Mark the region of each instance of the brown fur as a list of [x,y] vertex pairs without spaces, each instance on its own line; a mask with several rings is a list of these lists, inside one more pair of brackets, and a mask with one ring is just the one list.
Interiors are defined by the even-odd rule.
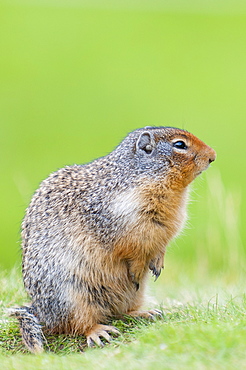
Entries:
[[29,325],[25,331],[25,343],[32,352],[40,352],[42,348],[41,329],[35,337],[35,341],[27,336],[32,327],[32,333],[39,330],[38,322],[42,322],[46,331],[58,333],[86,334],[88,345],[95,343],[101,345],[100,337],[110,340],[108,332],[117,333],[116,329],[111,326],[105,326],[109,318],[118,317],[124,314],[147,317],[161,314],[157,309],[146,312],[139,311],[143,302],[145,283],[150,269],[157,279],[162,269],[167,244],[183,227],[186,217],[186,207],[188,186],[215,158],[215,151],[191,134],[182,130],[166,127],[152,128],[148,127],[133,132],[110,154],[87,165],[67,167],[56,172],[43,182],[35,194],[28,209],[22,226],[23,250],[23,273],[25,286],[32,299],[31,309],[23,308],[16,309],[15,313],[23,327],[23,317],[28,317]]

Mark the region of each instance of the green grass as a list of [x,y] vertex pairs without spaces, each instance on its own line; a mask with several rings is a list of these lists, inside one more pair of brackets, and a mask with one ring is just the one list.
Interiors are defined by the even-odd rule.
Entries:
[[[182,302],[166,296],[162,305],[164,317],[153,322],[129,319],[113,322],[122,333],[120,337],[116,338],[102,349],[98,348],[90,349],[85,348],[85,337],[47,336],[46,353],[36,356],[28,353],[21,342],[20,334],[15,320],[3,314],[5,307],[24,302],[26,297],[21,284],[20,273],[13,269],[10,274],[1,273],[0,284],[2,319],[0,323],[1,332],[0,337],[0,361],[2,369],[75,369],[79,368],[94,369],[192,369],[223,369],[244,368],[246,364],[245,352],[246,338],[246,296],[237,289],[237,296],[232,296],[227,290],[217,289],[216,293],[209,298],[202,294],[198,294],[199,286],[194,284],[185,287],[189,289],[190,297],[188,297],[184,285],[179,286],[170,283],[170,291],[177,296],[184,294]],[[205,292],[204,286],[199,287]]]

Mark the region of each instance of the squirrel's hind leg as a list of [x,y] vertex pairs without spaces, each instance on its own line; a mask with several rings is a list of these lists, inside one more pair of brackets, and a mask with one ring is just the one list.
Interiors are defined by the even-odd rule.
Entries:
[[32,307],[23,306],[18,308],[12,308],[8,309],[9,316],[14,316],[18,319],[22,336],[22,339],[27,348],[33,353],[36,354],[43,352],[43,333],[41,329],[41,325],[39,324],[38,320],[32,311]]
[[107,340],[106,341],[110,342],[111,338],[108,332],[118,335],[121,333],[113,326],[110,326],[106,325],[96,324],[87,332],[85,334],[87,339],[87,343],[89,347],[93,347],[95,343],[96,344],[101,347],[103,346],[103,344],[100,338],[101,337],[102,337]]

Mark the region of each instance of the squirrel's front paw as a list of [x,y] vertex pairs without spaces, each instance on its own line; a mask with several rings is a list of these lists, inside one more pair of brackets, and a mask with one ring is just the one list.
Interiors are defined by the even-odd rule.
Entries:
[[137,290],[139,289],[141,279],[142,279],[144,268],[144,263],[138,264],[140,263],[134,263],[133,261],[129,262],[128,260],[128,271],[129,277],[132,282]]
[[100,338],[101,337],[103,337],[108,342],[110,342],[111,338],[108,332],[110,332],[114,334],[118,335],[121,333],[115,328],[116,327],[98,324],[94,326],[93,326],[91,330],[90,331],[86,333],[87,343],[89,347],[93,347],[96,344],[101,347],[104,345]]
[[138,280],[133,272],[130,272],[130,277],[137,291],[139,288],[139,280]]
[[155,282],[160,275],[161,273],[161,271],[164,267],[164,254],[162,255],[160,255],[154,259],[151,260],[149,264],[149,268],[152,272],[152,273],[155,277]]

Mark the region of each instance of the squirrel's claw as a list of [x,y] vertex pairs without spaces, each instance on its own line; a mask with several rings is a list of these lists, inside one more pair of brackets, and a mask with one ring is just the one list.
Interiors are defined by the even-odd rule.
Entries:
[[98,336],[92,334],[90,337],[87,337],[87,343],[88,347],[92,348],[96,343],[99,347],[103,347],[104,345]]
[[149,269],[151,270],[152,274],[155,278],[154,282],[155,281],[156,281],[160,275],[161,273],[161,269],[157,269],[154,265],[152,261],[151,261],[149,265]]
[[108,333],[109,332],[113,333],[114,334],[119,335],[120,333],[116,328],[112,326],[102,325],[98,324],[93,327],[90,332],[86,334],[88,347],[93,347],[95,344],[99,346],[99,347],[103,347],[104,345],[100,338],[101,337],[102,337],[108,342],[110,342],[112,338],[111,337]]
[[149,266],[149,268],[152,272],[153,276],[155,276],[155,281],[157,280],[161,273],[161,271],[164,267],[164,254],[163,254],[150,261]]
[[143,311],[131,311],[127,313],[129,316],[142,318],[146,319],[153,320],[158,317],[158,318],[162,318],[163,316],[163,312],[157,309],[151,309],[153,310]]
[[163,312],[161,310],[155,309],[151,309],[153,310],[148,311],[153,317],[153,319],[157,317],[160,318],[164,317],[163,316]]

